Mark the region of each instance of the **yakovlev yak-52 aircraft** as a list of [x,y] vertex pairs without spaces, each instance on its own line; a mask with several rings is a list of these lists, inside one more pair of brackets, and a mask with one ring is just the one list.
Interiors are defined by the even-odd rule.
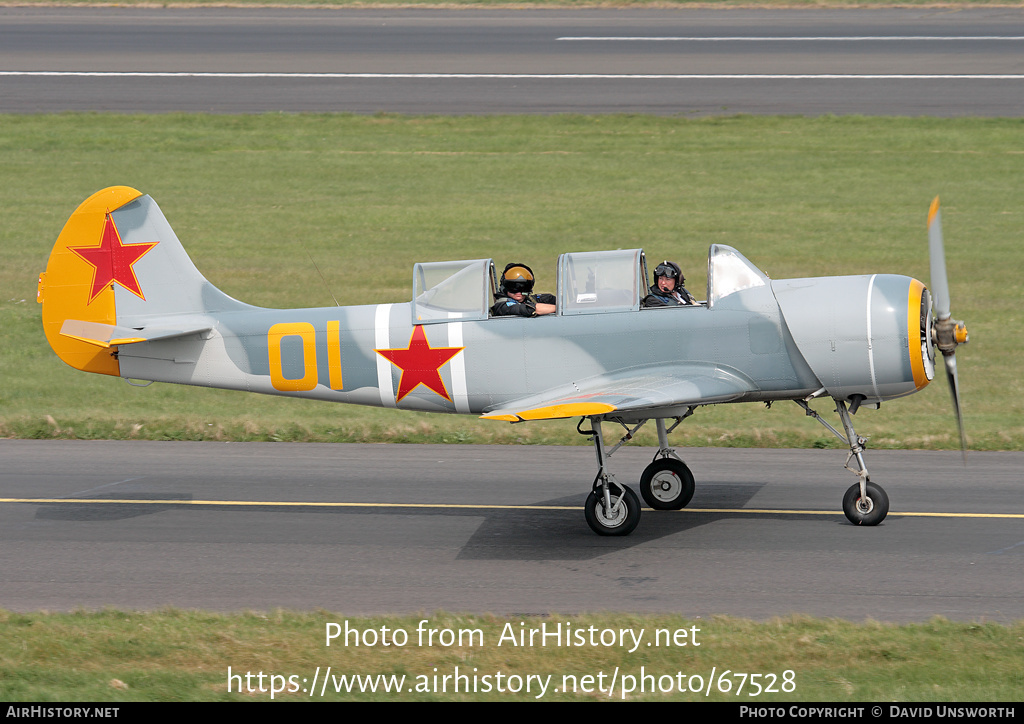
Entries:
[[[914,278],[887,274],[771,280],[734,249],[717,243],[709,248],[707,300],[695,306],[640,308],[647,285],[646,259],[641,249],[564,253],[558,258],[555,313],[535,318],[490,316],[497,280],[491,259],[414,264],[411,302],[311,309],[265,309],[242,303],[217,290],[196,268],[153,199],[128,187],[112,187],[94,194],[75,211],[60,234],[37,288],[47,340],[62,361],[78,369],[136,380],[178,383],[394,408],[465,414],[509,422],[579,417],[578,431],[593,438],[599,470],[584,508],[588,525],[600,535],[627,535],[639,523],[640,505],[636,494],[609,471],[609,459],[646,421],[655,420],[660,447],[640,479],[641,496],[654,509],[681,509],[692,499],[695,483],[690,470],[669,445],[668,434],[704,404],[792,400],[850,447],[845,467],[859,477],[842,499],[844,512],[853,524],[878,525],[889,511],[886,493],[870,480],[852,417],[860,409],[921,390],[934,376],[935,348],[943,354],[965,451],[954,351],[968,337],[964,325],[951,319],[937,198],[929,213],[932,294]],[[842,433],[819,416],[809,404],[826,396],[834,401]],[[604,424],[619,424],[626,431],[617,445],[606,446]]]

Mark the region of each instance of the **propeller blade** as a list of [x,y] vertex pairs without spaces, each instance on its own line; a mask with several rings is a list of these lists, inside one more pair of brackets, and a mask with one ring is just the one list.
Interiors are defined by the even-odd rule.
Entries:
[[958,425],[963,461],[966,466],[967,450],[967,442],[960,399],[955,352],[957,346],[968,341],[967,329],[961,322],[951,319],[949,290],[944,251],[939,198],[936,197],[931,204],[928,215],[931,291],[936,320],[934,328],[936,345],[942,353]]
[[967,454],[967,442],[959,393],[958,376],[955,355],[944,356],[946,371],[959,430],[962,454],[964,463],[966,466]]
[[939,197],[935,197],[930,207],[928,217],[931,292],[936,315],[939,320],[944,320],[950,318],[950,301],[943,242]]

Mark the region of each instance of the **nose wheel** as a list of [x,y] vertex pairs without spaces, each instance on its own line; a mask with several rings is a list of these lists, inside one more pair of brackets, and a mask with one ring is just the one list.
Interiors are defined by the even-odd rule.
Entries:
[[[873,526],[880,524],[886,518],[889,508],[889,501],[886,493],[880,486],[871,482],[863,457],[866,439],[857,435],[850,417],[860,405],[859,401],[848,410],[845,401],[833,397],[836,404],[836,410],[845,429],[845,436],[837,430],[809,407],[806,400],[795,401],[805,410],[807,415],[814,418],[849,446],[850,451],[847,457],[846,469],[857,475],[860,480],[848,489],[843,498],[843,511],[850,522],[856,525]],[[855,463],[857,467],[851,467],[851,463]]]
[[843,507],[844,513],[850,522],[856,525],[874,526],[879,524],[886,517],[889,507],[889,502],[886,492],[879,486],[871,482],[866,483],[865,495],[861,495],[861,485],[859,481],[850,487],[843,498]]

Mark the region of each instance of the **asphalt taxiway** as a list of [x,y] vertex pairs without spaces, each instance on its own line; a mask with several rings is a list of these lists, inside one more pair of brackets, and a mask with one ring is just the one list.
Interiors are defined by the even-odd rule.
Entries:
[[[723,614],[760,618],[799,613],[856,620],[919,621],[933,616],[1004,621],[1024,618],[1024,505],[1019,492],[1024,453],[971,453],[966,469],[954,452],[868,451],[872,479],[887,489],[893,506],[878,528],[855,528],[841,514],[841,496],[855,478],[841,468],[846,454],[840,450],[682,449],[697,479],[697,493],[684,512],[645,511],[637,532],[626,538],[598,538],[584,522],[582,504],[594,473],[593,451],[585,447],[60,441],[2,440],[0,481],[0,608],[21,610],[117,607],[148,610],[170,605],[218,610],[321,608],[353,614],[451,611],[525,613],[600,611],[677,612],[692,616]],[[622,448],[613,460],[622,481],[637,477],[653,452],[645,448]]]

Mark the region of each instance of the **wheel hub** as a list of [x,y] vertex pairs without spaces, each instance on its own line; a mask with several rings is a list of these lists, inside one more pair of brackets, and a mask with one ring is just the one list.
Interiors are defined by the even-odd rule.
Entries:
[[671,501],[676,498],[681,487],[681,482],[678,477],[668,471],[664,471],[657,474],[651,488],[653,494],[660,500],[667,502]]
[[616,527],[622,524],[626,519],[626,505],[619,504],[619,499],[614,499],[613,502],[612,512],[609,516],[609,512],[603,503],[598,506],[597,513],[600,518],[602,523],[608,527]]
[[626,512],[623,508],[623,506],[619,506],[612,515],[608,515],[608,511],[605,510],[603,504],[599,514],[601,517],[601,521],[610,528],[622,525],[624,520],[626,520]]

